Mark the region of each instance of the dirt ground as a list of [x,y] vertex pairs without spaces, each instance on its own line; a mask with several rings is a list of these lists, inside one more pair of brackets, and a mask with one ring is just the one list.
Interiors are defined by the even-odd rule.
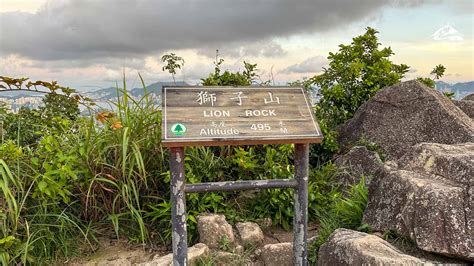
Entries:
[[[161,246],[153,247],[153,248],[137,244],[131,244],[124,240],[109,239],[103,238],[99,240],[99,248],[95,252],[87,254],[64,261],[58,262],[57,265],[67,265],[74,266],[79,265],[94,266],[129,265],[133,265],[145,262],[150,261],[156,256],[162,256],[171,253],[171,247]],[[286,231],[280,227],[272,226],[268,228],[264,228],[265,240],[265,244],[273,244],[293,241],[293,235],[292,231]],[[308,239],[317,235],[317,224],[308,224]]]

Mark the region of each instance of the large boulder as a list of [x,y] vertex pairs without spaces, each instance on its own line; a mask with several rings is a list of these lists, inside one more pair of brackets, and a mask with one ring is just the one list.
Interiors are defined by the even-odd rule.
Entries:
[[235,239],[232,227],[226,220],[225,215],[211,214],[204,214],[198,216],[198,230],[200,238],[200,242],[206,244],[209,248],[214,249],[219,249],[221,244],[225,242],[232,244],[234,243]]
[[397,163],[393,163],[391,168],[387,163],[384,170],[374,177],[369,188],[369,196],[368,203],[364,216],[364,221],[368,223],[373,230],[383,232],[390,230],[395,230],[401,234],[412,239],[419,248],[426,251],[474,261],[473,205],[474,197],[473,181],[474,177],[474,143],[451,145],[427,143],[422,143],[412,148],[405,156],[399,159]]
[[403,156],[410,147],[421,142],[429,142],[451,144],[469,142],[474,142],[474,123],[467,115],[454,105],[452,101],[437,91],[424,85],[416,80],[401,83],[382,89],[373,97],[361,106],[356,112],[353,118],[340,128],[340,142],[346,147],[364,138],[379,145],[386,153],[389,158],[394,159]]
[[318,253],[318,265],[420,265],[427,262],[418,258],[404,254],[399,250],[384,240],[377,236],[342,228],[334,231],[329,237],[326,243],[321,246]]
[[472,94],[470,94],[464,97],[462,100],[467,100],[474,101],[474,93]]
[[460,100],[462,101],[453,100],[453,103],[459,108],[467,115],[472,119],[474,119],[474,100]]
[[337,177],[336,181],[344,190],[351,186],[359,182],[361,176],[366,176],[366,185],[369,185],[372,177],[379,171],[383,169],[383,163],[379,156],[376,152],[368,150],[365,146],[355,146],[347,153],[338,157],[335,161],[335,163],[342,171]]

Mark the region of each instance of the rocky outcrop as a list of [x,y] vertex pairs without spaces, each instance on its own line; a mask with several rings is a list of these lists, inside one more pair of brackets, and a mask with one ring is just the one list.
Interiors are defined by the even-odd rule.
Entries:
[[467,115],[472,119],[474,119],[474,100],[463,100],[459,101],[453,100],[453,103],[459,108]]
[[386,241],[376,236],[369,234],[341,228],[336,230],[331,234],[326,243],[321,246],[318,253],[318,265],[419,265],[427,262],[415,257],[404,254]]
[[[208,255],[209,251],[209,250],[208,246],[202,243],[199,243],[189,248],[188,249],[188,265],[199,265],[199,262],[201,258],[203,258]],[[151,261],[144,263],[138,264],[141,266],[172,266],[173,264],[173,255],[171,252],[170,254],[163,256],[158,256],[154,257]]]
[[470,94],[466,96],[461,100],[467,100],[474,101],[474,94]]
[[248,247],[250,246],[257,247],[262,245],[264,241],[264,236],[263,232],[259,226],[258,224],[251,222],[244,222],[242,223],[238,223],[237,222],[236,227],[238,231],[243,245]]
[[474,142],[474,125],[472,120],[446,97],[437,91],[424,85],[417,81],[407,81],[381,90],[376,95],[361,106],[356,112],[353,118],[340,128],[340,141],[343,146],[349,146],[363,138],[376,143],[384,150],[389,159],[401,158],[411,146],[424,142],[451,144],[470,142]]
[[235,240],[233,231],[232,227],[226,220],[225,215],[211,214],[207,214],[198,216],[198,230],[200,238],[200,242],[205,244],[209,246],[209,248],[215,249],[219,248],[220,244],[224,241],[232,244]]
[[344,190],[355,184],[359,182],[361,176],[366,176],[366,185],[369,185],[372,177],[378,172],[383,169],[383,163],[377,153],[373,151],[369,151],[365,146],[357,146],[352,148],[349,152],[339,157],[335,160],[335,164],[343,171],[337,175],[336,181],[342,188]]
[[367,208],[364,215],[364,221],[368,223],[373,230],[384,232],[388,230],[395,230],[401,234],[412,239],[419,248],[426,251],[474,261],[473,205],[474,199],[473,183],[474,179],[474,143],[469,143],[454,145],[427,143],[422,143],[412,148],[407,154],[399,159],[397,164],[393,162],[386,165],[385,169],[373,179],[369,189],[369,196]]

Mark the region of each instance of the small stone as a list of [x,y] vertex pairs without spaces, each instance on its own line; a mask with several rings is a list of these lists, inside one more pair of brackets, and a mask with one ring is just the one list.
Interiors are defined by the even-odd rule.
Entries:
[[200,242],[206,244],[212,249],[218,249],[224,240],[231,244],[235,243],[235,239],[232,227],[226,220],[225,215],[209,214],[198,216],[198,230],[200,237]]
[[244,252],[244,247],[241,245],[237,245],[234,249],[234,253],[239,254],[245,253]]
[[289,266],[293,265],[293,247],[292,243],[280,243],[276,244],[268,244],[263,247],[262,251],[260,256],[263,261],[265,265],[273,265],[284,266],[288,265]]
[[244,246],[252,246],[257,247],[262,245],[264,240],[264,235],[258,224],[251,222],[245,222],[243,223],[237,223],[236,226]]
[[252,253],[259,257],[261,255],[262,251],[261,249],[257,249]]

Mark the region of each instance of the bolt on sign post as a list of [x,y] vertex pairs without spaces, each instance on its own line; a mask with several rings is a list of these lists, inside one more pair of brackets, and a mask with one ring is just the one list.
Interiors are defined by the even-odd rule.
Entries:
[[[172,225],[173,265],[187,265],[186,197],[186,193],[229,191],[271,188],[294,188],[295,192],[294,240],[293,244],[294,256],[294,265],[307,265],[308,164],[310,143],[320,143],[323,137],[319,126],[315,120],[309,100],[302,87],[164,87],[162,94],[163,99],[162,144],[170,149]],[[291,179],[280,179],[235,181],[185,184],[184,147],[189,146],[257,145],[259,144],[295,144],[295,177]]]

